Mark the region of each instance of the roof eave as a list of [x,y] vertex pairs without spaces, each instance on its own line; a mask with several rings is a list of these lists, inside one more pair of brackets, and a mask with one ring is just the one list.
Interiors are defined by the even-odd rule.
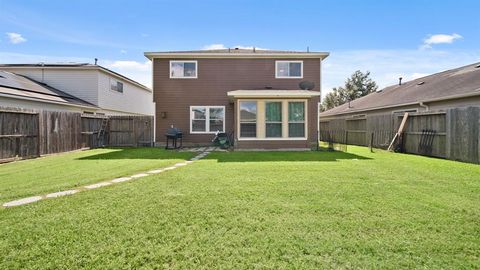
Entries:
[[29,97],[18,95],[12,94],[0,93],[0,97],[3,97],[16,99],[34,101],[43,103],[47,103],[60,105],[74,107],[80,108],[93,109],[97,110],[101,108],[94,106],[77,104],[73,103],[56,101],[33,97]]
[[198,58],[312,58],[316,59],[317,58],[324,59],[329,56],[329,52],[316,52],[294,53],[177,53],[155,52],[145,52],[144,55],[150,60],[157,58],[175,58],[179,59]]
[[227,92],[227,96],[231,99],[248,98],[310,98],[320,96],[320,92],[315,91],[297,90],[235,90]]
[[[321,112],[320,117],[333,117],[339,115],[343,115],[352,113],[356,113],[365,112],[384,109],[415,105],[419,105],[421,103],[428,103],[435,102],[465,98],[477,96],[480,96],[480,92],[475,92],[473,93],[461,94],[457,95],[453,95],[449,96],[430,99],[419,101],[392,105],[388,105],[363,109],[353,110],[327,114],[322,113]],[[476,91],[480,91],[480,87],[479,89],[475,90]]]

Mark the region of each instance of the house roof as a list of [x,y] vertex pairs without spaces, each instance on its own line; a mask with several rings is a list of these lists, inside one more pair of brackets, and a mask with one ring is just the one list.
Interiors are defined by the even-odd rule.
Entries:
[[397,85],[390,86],[376,92],[350,102],[350,107],[348,104],[344,104],[331,109],[320,114],[321,117],[342,114],[353,113],[385,108],[419,104],[421,102],[426,103],[436,101],[453,99],[480,95],[480,63],[476,63],[458,68],[445,71],[420,78]]
[[236,90],[227,92],[227,96],[233,98],[274,98],[278,97],[283,98],[308,98],[316,96],[320,96],[320,92],[316,91],[300,90]]
[[102,66],[88,63],[57,63],[53,64],[39,63],[34,64],[0,64],[0,69],[5,68],[38,68],[61,69],[96,69],[129,82],[143,89],[148,91],[152,91],[151,89],[140,83],[121,74]]
[[49,103],[61,104],[79,107],[96,108],[96,106],[90,103],[71,95],[43,83],[38,82],[27,77],[4,71],[0,71],[0,95],[15,98],[34,100]]
[[255,49],[227,48],[229,49],[205,50],[176,51],[147,52],[143,53],[147,58],[151,60],[154,58],[189,58],[193,57],[200,58],[262,58],[279,57],[286,58],[319,58],[324,59],[330,54],[327,52],[293,51],[279,50],[273,50]]

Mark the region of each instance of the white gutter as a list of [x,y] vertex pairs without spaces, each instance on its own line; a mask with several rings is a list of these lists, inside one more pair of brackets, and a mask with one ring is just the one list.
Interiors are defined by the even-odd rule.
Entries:
[[419,106],[420,106],[425,108],[425,111],[429,111],[429,106],[424,104],[424,102],[419,102]]
[[227,92],[227,96],[233,98],[308,98],[318,96],[320,96],[320,92],[316,91],[300,90],[235,90]]

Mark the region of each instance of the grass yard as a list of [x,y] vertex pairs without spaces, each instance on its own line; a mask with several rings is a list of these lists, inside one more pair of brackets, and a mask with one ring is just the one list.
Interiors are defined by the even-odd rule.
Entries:
[[168,151],[158,148],[128,148],[122,149],[108,148],[60,154],[39,159],[25,160],[12,163],[0,164],[0,205],[5,202],[24,197],[59,191],[78,186],[112,179],[116,177],[125,176],[154,168],[164,167],[192,157],[192,153],[181,153]]
[[[480,166],[424,157],[383,152],[369,153],[366,148],[349,147],[349,153],[331,152],[256,152],[212,153],[204,159],[171,171],[62,198],[41,201],[33,204],[0,210],[0,269],[149,269],[153,268],[194,269],[269,269],[374,268],[387,269],[412,268],[435,269],[480,269]],[[113,170],[118,170],[144,159],[111,159],[122,163]],[[32,166],[48,162],[49,158],[30,161]],[[92,170],[92,176],[101,172]],[[0,188],[6,190],[2,180]]]

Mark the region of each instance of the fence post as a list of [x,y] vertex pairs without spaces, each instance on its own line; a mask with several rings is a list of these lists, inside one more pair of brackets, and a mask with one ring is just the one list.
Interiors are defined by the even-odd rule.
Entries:
[[451,159],[452,155],[451,150],[452,150],[451,145],[452,132],[454,132],[452,129],[452,117],[453,109],[448,109],[445,116],[446,121],[445,126],[446,124],[446,129],[445,150],[446,148],[445,154],[447,159]]
[[37,156],[40,157],[41,155],[41,115],[40,117],[41,112],[40,111],[37,115],[38,126],[37,129]]
[[370,135],[370,152],[374,153],[373,152],[373,132],[371,132]]
[[345,138],[345,152],[347,152],[348,138],[348,130],[345,130],[345,136],[344,134]]

